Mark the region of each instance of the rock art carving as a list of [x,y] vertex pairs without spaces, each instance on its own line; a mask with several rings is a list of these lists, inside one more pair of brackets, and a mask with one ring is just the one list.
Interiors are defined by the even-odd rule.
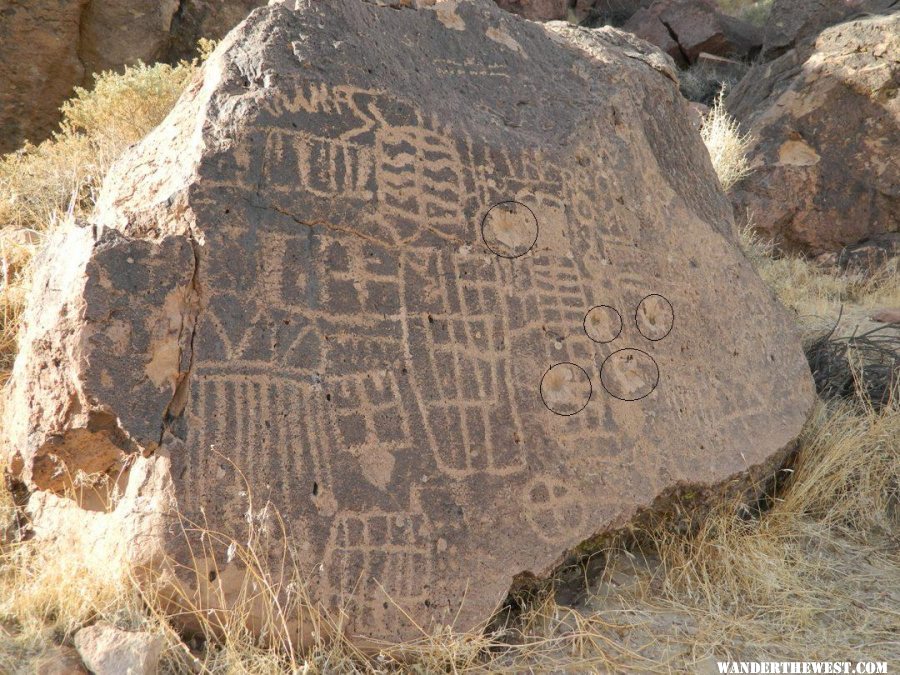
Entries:
[[651,341],[659,341],[666,337],[673,329],[675,320],[674,309],[671,302],[660,294],[650,294],[640,301],[635,314],[635,322],[642,336]]
[[508,201],[493,206],[486,215],[482,223],[482,236],[487,247],[498,256],[506,258],[515,258],[523,256],[533,247],[537,240],[539,232],[539,226],[533,211],[525,205],[515,201]]
[[601,381],[606,391],[615,398],[625,401],[637,401],[649,395],[656,387],[659,382],[660,374],[655,360],[648,353],[638,349],[626,348],[617,351],[606,358],[601,367]]
[[[67,457],[67,470],[80,468],[70,432],[97,435],[89,415],[102,413],[136,448],[115,446],[106,472],[113,478],[137,451],[171,461],[172,490],[180,512],[236,539],[245,535],[248,492],[279,509],[304,569],[312,602],[329,610],[346,609],[351,634],[385,640],[416,638],[438,624],[469,630],[489,617],[518,573],[546,574],[577,544],[625,520],[677,484],[710,486],[771,470],[804,422],[815,393],[789,316],[779,308],[737,247],[729,203],[719,189],[705,149],[689,122],[670,65],[646,44],[614,29],[591,30],[523,21],[482,0],[439,3],[429,10],[394,9],[352,0],[279,2],[258,10],[224,40],[168,120],[111,169],[93,222],[102,239],[78,229],[66,259],[48,260],[12,381],[4,450],[35,493],[56,489],[32,470],[50,455]],[[653,342],[667,324],[664,305],[642,301],[653,290],[679,311],[678,329]],[[611,314],[585,316],[603,304],[620,314],[619,331]],[[49,282],[57,265],[69,273],[65,287]],[[133,265],[119,261],[131,248],[142,252]],[[163,286],[186,301],[167,303]],[[184,253],[177,265],[162,247]],[[58,311],[60,292],[72,311]]]
[[599,305],[590,309],[583,322],[585,333],[595,342],[603,344],[611,342],[619,336],[623,328],[623,322],[621,314],[614,308],[607,305]]
[[566,362],[552,365],[541,379],[540,391],[543,402],[552,412],[562,416],[570,416],[576,414],[585,408],[590,401],[592,393],[592,384],[586,371],[578,365]]

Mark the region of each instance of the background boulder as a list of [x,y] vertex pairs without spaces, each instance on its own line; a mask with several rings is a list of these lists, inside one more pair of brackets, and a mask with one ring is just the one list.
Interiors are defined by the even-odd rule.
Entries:
[[[91,227],[69,227],[41,261],[9,390],[3,451],[31,493],[28,508],[36,534],[74,538],[84,530],[95,551],[103,550],[97,529],[158,561],[156,542],[186,563],[188,541],[196,557],[198,598],[232,597],[243,572],[227,541],[246,541],[248,520],[295,550],[315,606],[348,611],[347,629],[356,636],[394,640],[417,638],[439,624],[470,631],[489,617],[517,577],[547,574],[576,546],[687,489],[695,496],[762,483],[784,459],[814,400],[812,380],[791,320],[739,250],[730,208],[681,96],[670,59],[626,32],[527,22],[483,0],[399,10],[354,0],[273,3],[253,13],[220,45],[164,124],[124,156],[108,175]],[[56,496],[78,471],[126,484],[114,512]],[[211,541],[164,525],[159,510],[177,511],[187,523],[205,523],[222,536]],[[275,508],[283,517],[283,534],[269,521]]]
[[811,42],[823,29],[849,19],[869,13],[877,13],[897,9],[897,0],[774,0],[765,28],[762,56],[766,59],[774,59],[804,42]]
[[4,84],[0,91],[0,153],[14,151],[26,141],[39,142],[47,138],[60,122],[59,108],[77,86],[90,86],[94,74],[106,70],[117,70],[137,62],[175,61],[194,55],[199,38],[219,39],[255,7],[265,4],[265,0],[223,0],[217,3],[206,0],[107,0],[92,2],[85,0],[37,0],[26,2],[0,0],[0,79]]
[[569,0],[496,0],[497,4],[503,9],[520,15],[527,19],[538,21],[563,20],[567,19],[569,15]]
[[816,254],[835,251],[875,234],[900,231],[900,168],[896,156],[896,140],[900,135],[900,99],[897,95],[900,73],[900,13],[844,23],[824,31],[810,49],[795,49],[770,63],[755,67],[729,96],[725,104],[754,139],[749,153],[753,172],[731,192],[738,218],[751,220],[754,226],[780,242],[785,249]]
[[657,0],[649,7],[640,9],[623,25],[624,29],[656,45],[671,56],[680,67],[694,64],[702,52],[718,56],[745,59],[753,58],[758,52],[762,43],[760,31],[752,24],[724,14],[713,0]]

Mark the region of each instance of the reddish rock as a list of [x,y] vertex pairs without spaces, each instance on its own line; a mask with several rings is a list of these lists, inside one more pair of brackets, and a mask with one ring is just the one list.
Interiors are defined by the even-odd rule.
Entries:
[[762,42],[762,38],[757,28],[749,23],[722,13],[713,0],[657,0],[647,8],[639,10],[624,24],[622,28],[656,45],[671,56],[679,65],[684,66],[695,63],[702,52],[721,57],[752,58],[758,51]]
[[82,83],[86,73],[78,54],[80,20],[88,0],[29,0],[29,2],[4,3],[0,9],[0,130],[0,153],[12,151],[19,147],[26,139],[41,140],[49,136],[59,120],[58,107],[71,95],[74,85]]
[[[448,624],[463,632],[483,625],[520,575],[545,576],[576,546],[685,490],[705,495],[762,484],[783,460],[815,400],[811,378],[791,316],[778,304],[740,250],[729,205],[686,109],[670,60],[627,32],[525,21],[486,2],[440,2],[427,10],[394,9],[352,0],[295,1],[258,9],[220,45],[166,121],[120,160],[107,177],[91,227],[63,229],[39,262],[5,409],[3,452],[32,492],[27,507],[36,536],[76,545],[102,561],[122,553],[144,565],[163,564],[163,552],[200,568],[183,579],[188,596],[203,604],[233,599],[246,571],[228,543],[247,541],[248,519],[295,552],[312,602],[324,611],[347,610],[345,626],[355,639],[405,640]],[[80,470],[123,495],[111,512],[59,495]],[[177,525],[201,522],[222,536],[204,539]],[[285,542],[271,517],[275,508],[283,517]],[[256,550],[277,565],[280,548]]]
[[649,6],[655,0],[575,0],[574,11],[576,19],[589,26],[601,26],[606,25],[621,26],[638,10]]
[[871,315],[871,319],[876,322],[887,324],[900,324],[900,308],[890,308],[888,309],[883,309],[876,312]]
[[772,62],[753,69],[726,99],[727,107],[753,139],[749,154],[753,172],[730,192],[739,219],[751,218],[755,227],[780,242],[785,249],[813,254],[834,252],[873,235],[900,232],[900,165],[897,161],[897,140],[900,136],[900,97],[896,96],[900,68],[900,13],[850,22],[824,30],[810,50],[795,49]]
[[689,116],[692,125],[699,131],[702,127],[707,114],[709,113],[710,107],[701,103],[695,102],[689,102],[688,106]]
[[89,675],[89,671],[84,666],[80,656],[75,648],[64,646],[53,646],[34,661],[32,665],[35,675]]

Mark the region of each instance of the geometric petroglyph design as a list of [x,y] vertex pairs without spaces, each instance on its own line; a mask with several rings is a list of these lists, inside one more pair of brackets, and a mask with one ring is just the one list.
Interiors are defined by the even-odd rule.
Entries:
[[[648,353],[640,349],[626,348],[611,353],[604,360],[600,369],[600,382],[604,389],[615,398],[624,401],[636,401],[646,397],[657,387],[660,379],[660,371],[655,359]],[[545,374],[541,382],[541,395],[545,405],[553,412],[566,416],[574,415],[585,408],[590,399],[590,394],[585,401],[578,385],[586,381],[590,387],[590,378],[582,368],[573,363],[563,363],[551,367]],[[641,335],[654,342],[662,340],[670,333],[674,325],[674,310],[670,301],[660,294],[651,294],[644,297],[635,311],[635,323]],[[599,305],[590,309],[584,316],[582,323],[585,334],[595,343],[604,344],[614,341],[621,333],[624,327],[621,315],[613,306]]]
[[645,338],[652,341],[658,341],[666,337],[672,329],[674,324],[674,311],[672,305],[664,296],[657,294],[650,294],[641,301],[636,310],[635,319],[638,329]]
[[[277,502],[287,506],[321,556],[320,598],[335,603],[356,587],[378,581],[403,605],[425,602],[427,594],[414,580],[437,576],[446,517],[432,500],[419,497],[415,485],[425,475],[461,486],[495,480],[498,485],[529,470],[526,439],[535,434],[528,411],[540,400],[554,414],[573,417],[558,438],[574,447],[598,437],[599,416],[584,412],[594,388],[585,365],[598,358],[594,348],[617,337],[623,330],[621,315],[611,307],[584,312],[595,303],[596,280],[573,252],[592,246],[591,259],[603,259],[603,244],[568,229],[559,185],[575,186],[577,175],[555,173],[539,156],[490,147],[379,91],[301,83],[291,103],[294,122],[269,130],[264,138],[261,190],[291,222],[257,230],[252,243],[241,239],[245,224],[220,225],[219,262],[208,270],[210,286],[221,290],[209,299],[196,343],[188,430],[190,447],[225,449],[251,485],[267,485]],[[561,485],[535,487],[534,528],[553,527],[554,509],[567,502]],[[194,484],[213,468],[208,457],[184,467],[185,484]],[[535,352],[553,364],[536,388],[534,364],[520,355]],[[381,613],[382,600],[369,595],[361,612]],[[637,372],[620,389],[643,393]],[[198,506],[211,500],[198,489],[187,496]],[[550,237],[539,247],[539,217]],[[578,503],[572,502],[565,517],[577,520]],[[627,279],[618,286],[632,292],[635,283]],[[239,504],[222,507],[239,516]]]
[[422,511],[420,501],[414,489],[409,511],[400,512],[376,509],[360,513],[348,511],[340,514],[334,519],[326,548],[327,556],[322,565],[328,576],[328,586],[333,594],[332,601],[344,600],[361,584],[365,583],[371,578],[375,579],[394,596],[409,604],[427,601],[428,593],[421,580],[433,578],[435,560],[440,552],[442,540],[436,539],[427,515]]
[[539,231],[536,217],[533,211],[525,205],[515,201],[507,201],[495,205],[487,212],[482,223],[482,236],[485,243],[492,252],[501,257],[508,258],[516,258],[525,254],[533,247],[537,240]]
[[552,542],[554,534],[575,524],[580,525],[584,524],[586,513],[584,506],[576,491],[571,489],[566,482],[555,477],[539,477],[531,480],[525,487],[521,494],[522,505],[527,517],[540,537]]
[[[83,325],[42,347],[38,368],[78,342],[78,362],[71,372],[83,415],[66,416],[67,394],[18,389],[26,420],[8,426],[37,459],[53,449],[55,430],[80,429],[90,410],[119,411],[124,438],[134,431],[167,447],[179,512],[237,542],[266,502],[282,517],[272,537],[297,552],[311,602],[332,611],[348,606],[347,631],[381,641],[414,640],[438,624],[468,632],[503,600],[512,575],[542,572],[569,547],[648,503],[673,481],[717,480],[745,467],[729,438],[754,438],[755,457],[783,445],[801,413],[794,385],[808,369],[763,288],[726,238],[710,236],[714,214],[728,206],[709,176],[685,183],[666,175],[665,158],[703,162],[703,149],[679,125],[677,93],[657,69],[619,52],[619,38],[569,31],[579,41],[597,42],[597,59],[556,43],[541,25],[509,18],[487,0],[444,4],[436,12],[394,11],[356,0],[290,1],[251,14],[216,55],[203,85],[108,179],[100,221],[126,229],[128,252],[179,241],[185,255],[173,266],[128,265],[100,240],[80,251],[93,259],[60,301],[86,301]],[[179,297],[133,290],[162,272],[178,282]],[[178,387],[147,384],[144,361],[156,367],[159,354]],[[673,135],[653,130],[659,114],[671,109]],[[655,289],[690,312],[675,332],[673,307]],[[736,299],[723,308],[715,295],[728,290]],[[773,418],[770,401],[794,405]],[[482,39],[489,28],[515,41]],[[180,325],[156,341],[157,326]],[[644,100],[654,100],[653,111],[639,116]],[[55,378],[28,377],[43,389]],[[43,323],[29,337],[45,343]],[[228,560],[227,546],[217,546],[216,559]],[[121,314],[136,326],[125,336]],[[458,13],[467,29],[449,28]],[[190,556],[178,542],[173,554]]]
[[660,373],[655,360],[648,353],[638,349],[628,348],[616,351],[607,358],[601,367],[601,383],[608,393],[618,399],[625,401],[635,401],[643,398],[650,394],[656,387],[659,381]]
[[575,415],[586,407],[590,400],[592,393],[592,387],[590,379],[585,370],[574,363],[565,362],[556,364],[549,368],[542,378],[540,388],[541,397],[547,408],[558,415],[565,416]]

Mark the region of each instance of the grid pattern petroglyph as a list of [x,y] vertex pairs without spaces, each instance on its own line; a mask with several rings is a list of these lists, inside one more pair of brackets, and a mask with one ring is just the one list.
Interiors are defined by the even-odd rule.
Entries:
[[[492,204],[505,199],[527,200],[539,219],[547,203],[564,215],[569,192],[579,192],[579,176],[560,172],[534,152],[492,147],[424,116],[412,106],[374,92],[307,85],[281,104],[290,123],[266,132],[259,194],[272,219],[283,216],[291,222],[264,230],[251,242],[239,242],[241,226],[224,223],[209,246],[234,247],[232,269],[208,269],[222,291],[210,298],[197,333],[187,441],[199,460],[186,463],[184,480],[201,484],[205,475],[239,479],[209,448],[214,448],[237,464],[252,487],[268,486],[268,494],[304,531],[311,562],[322,561],[322,599],[334,603],[358,586],[378,581],[397,603],[420,603],[428,594],[414,582],[435,570],[442,527],[415,486],[441,480],[448,486],[497,485],[527,470],[527,439],[547,423],[539,396],[540,371],[560,360],[581,363],[596,377],[596,346],[582,331],[583,314],[597,302],[593,278],[572,251],[540,246],[522,260],[504,260],[490,254],[479,239],[479,219]],[[553,525],[554,511],[580,519],[577,495],[561,484],[532,483],[521,493],[527,521],[539,537]],[[613,435],[603,430],[600,412],[590,407],[558,428],[559,443],[573,446]],[[600,261],[607,253],[586,244],[587,257]],[[189,495],[198,508],[205,498],[200,488]],[[374,610],[384,599],[373,594],[364,601]],[[562,226],[555,239],[565,242],[570,233]],[[240,503],[222,505],[239,513]],[[236,314],[236,304],[250,309]]]

